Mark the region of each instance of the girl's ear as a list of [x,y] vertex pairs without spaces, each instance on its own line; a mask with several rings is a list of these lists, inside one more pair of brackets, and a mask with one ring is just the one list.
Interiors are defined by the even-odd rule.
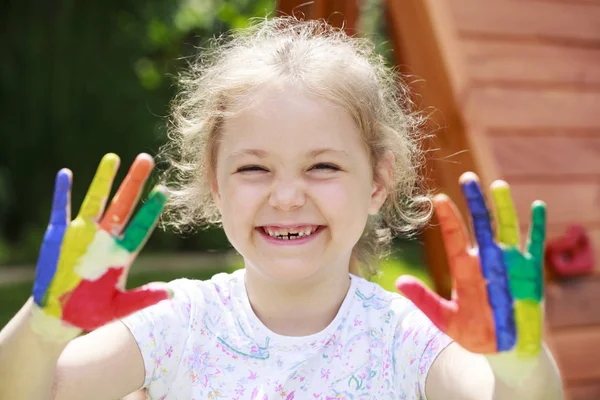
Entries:
[[396,160],[394,155],[391,151],[387,151],[379,161],[374,172],[374,177],[371,198],[371,203],[369,209],[369,214],[373,215],[377,214],[384,203],[388,195],[389,188],[391,188],[393,183],[394,168]]

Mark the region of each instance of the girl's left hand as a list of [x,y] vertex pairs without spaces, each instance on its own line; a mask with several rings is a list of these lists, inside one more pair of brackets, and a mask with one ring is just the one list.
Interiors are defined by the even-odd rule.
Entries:
[[495,181],[491,186],[497,221],[497,238],[495,239],[490,215],[477,176],[472,173],[464,173],[459,180],[468,205],[477,245],[471,244],[465,225],[452,201],[446,195],[438,195],[434,200],[434,208],[440,224],[454,286],[451,300],[444,299],[428,289],[417,279],[407,276],[400,277],[396,284],[398,289],[426,314],[437,327],[468,351],[488,355],[510,352],[511,360],[531,360],[539,355],[542,345],[543,307],[543,255],[546,219],[546,205],[539,200],[532,204],[532,221],[529,238],[523,252],[520,247],[519,224],[508,184],[502,181]]

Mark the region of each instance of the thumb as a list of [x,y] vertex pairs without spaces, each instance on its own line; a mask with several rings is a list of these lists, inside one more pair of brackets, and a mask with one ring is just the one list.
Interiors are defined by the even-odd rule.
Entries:
[[424,283],[413,276],[403,275],[396,280],[396,287],[399,291],[419,308],[432,322],[439,329],[446,333],[450,324],[452,316],[457,312],[457,308],[456,304],[441,297],[426,287]]
[[142,309],[153,305],[163,300],[171,299],[175,293],[168,287],[167,283],[161,282],[155,282],[127,291],[119,291],[114,299],[114,318],[123,318]]

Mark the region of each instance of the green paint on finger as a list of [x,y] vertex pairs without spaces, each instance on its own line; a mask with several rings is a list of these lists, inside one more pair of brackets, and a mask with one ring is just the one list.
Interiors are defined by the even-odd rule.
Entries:
[[540,267],[529,256],[525,256],[514,246],[503,247],[503,258],[508,270],[509,282],[511,293],[515,300],[533,300],[539,302],[543,296],[542,289],[542,272]]
[[118,244],[131,253],[138,251],[148,238],[156,223],[166,203],[167,199],[164,189],[158,188],[154,188],[150,194],[146,202],[131,221],[124,234],[123,238],[119,240]]
[[541,270],[543,263],[543,258],[546,233],[546,204],[540,201],[535,201],[532,206],[532,220],[530,236],[527,245],[527,251],[531,256],[535,264]]

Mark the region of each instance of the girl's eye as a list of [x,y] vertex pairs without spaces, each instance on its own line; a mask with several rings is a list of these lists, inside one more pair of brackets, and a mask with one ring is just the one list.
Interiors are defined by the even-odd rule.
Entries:
[[341,169],[340,168],[333,164],[325,163],[320,163],[315,165],[310,169],[323,170],[338,171]]
[[248,166],[244,166],[237,169],[236,172],[254,172],[259,171],[257,172],[268,171],[263,167],[255,165],[250,165]]

